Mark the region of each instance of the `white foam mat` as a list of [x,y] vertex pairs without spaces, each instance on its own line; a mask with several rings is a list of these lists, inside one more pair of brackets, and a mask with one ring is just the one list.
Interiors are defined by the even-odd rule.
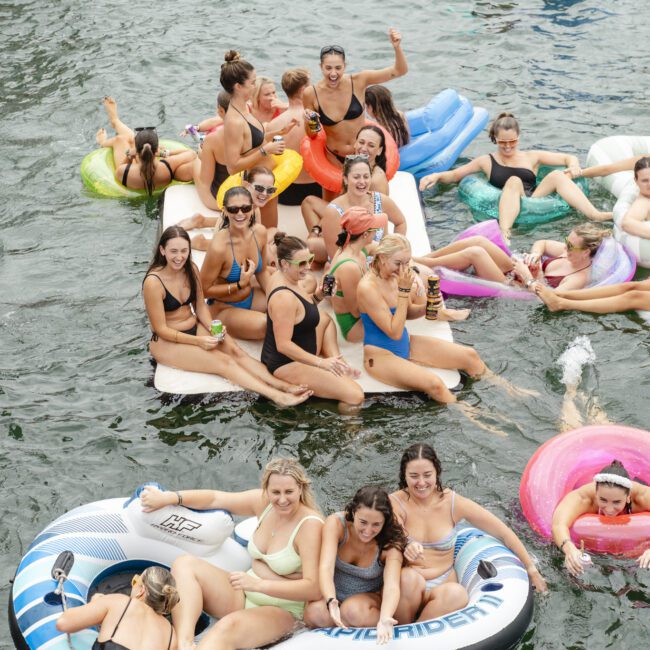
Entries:
[[[426,231],[420,199],[413,175],[399,171],[390,182],[390,195],[404,213],[407,223],[407,235],[412,246],[414,256],[422,256],[431,251]],[[183,395],[191,395],[242,391],[241,388],[216,375],[189,372],[158,364],[154,378],[154,385],[160,392]],[[217,216],[217,212],[207,209],[201,201],[194,185],[179,185],[168,188],[165,193],[162,220],[163,229],[199,212],[207,216]],[[361,370],[362,374],[358,381],[366,393],[404,392],[399,389],[382,383],[369,376],[363,368],[363,347],[361,343],[349,343],[339,334],[339,346],[342,354],[352,366]],[[448,322],[431,321],[421,318],[407,322],[408,333],[433,336],[448,341],[453,341],[452,332]],[[279,205],[279,229],[290,234],[306,238],[307,233],[299,208]],[[460,374],[455,370],[432,369],[444,382],[449,389],[460,383]],[[238,344],[253,357],[260,358],[263,341],[244,341],[238,340]],[[193,251],[193,259],[200,268],[206,255],[200,251]],[[329,301],[323,301],[319,308],[334,317]],[[190,231],[192,237],[199,233],[211,238],[212,229]]]

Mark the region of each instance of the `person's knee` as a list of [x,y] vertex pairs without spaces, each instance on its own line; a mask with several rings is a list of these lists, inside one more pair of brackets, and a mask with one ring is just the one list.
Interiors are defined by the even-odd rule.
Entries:
[[427,381],[425,392],[432,398],[437,401],[446,401],[447,389],[443,381],[437,376],[430,372],[431,376]]
[[471,246],[466,250],[473,264],[476,262],[484,260],[489,257],[487,251],[483,248],[479,246]]
[[479,354],[475,349],[468,347],[465,351],[465,361],[463,370],[467,371],[472,376],[479,376],[485,369],[485,365]]
[[350,385],[347,391],[345,402],[353,406],[361,406],[365,398],[364,392],[361,386],[356,382],[350,380]]
[[371,608],[368,603],[362,603],[357,600],[353,601],[346,601],[341,606],[341,614],[344,621],[348,626],[355,627],[367,627],[376,624],[376,616],[372,615]]
[[440,600],[448,611],[455,611],[466,606],[469,600],[468,592],[463,586],[458,583],[446,583],[437,588],[436,598]]
[[237,611],[230,613],[218,620],[214,627],[215,632],[222,641],[237,639],[239,632],[244,626],[246,622],[241,615],[242,611]]
[[321,601],[316,602],[311,602],[306,605],[303,616],[304,623],[311,628],[328,627],[331,623],[329,615],[323,606]]
[[507,190],[519,192],[523,192],[524,187],[522,179],[514,175],[508,178],[503,187],[503,191]]
[[402,569],[400,576],[400,593],[404,596],[421,598],[421,591],[423,590],[425,582],[423,577],[418,572],[411,568],[407,567]]
[[194,575],[197,558],[191,555],[182,555],[175,560],[172,564],[171,571],[172,575],[176,578],[180,576]]

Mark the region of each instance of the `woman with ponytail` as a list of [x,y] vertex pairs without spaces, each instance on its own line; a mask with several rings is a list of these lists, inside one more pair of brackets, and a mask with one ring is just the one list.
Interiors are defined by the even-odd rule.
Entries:
[[[467,164],[450,171],[433,173],[422,178],[419,186],[421,191],[431,188],[437,183],[457,183],[471,173],[483,172],[493,186],[503,190],[499,203],[499,224],[504,237],[509,242],[511,229],[520,212],[522,197],[544,197],[556,192],[572,207],[594,221],[604,221],[612,218],[612,212],[602,212],[596,209],[572,178],[579,175],[580,167],[578,158],[572,155],[541,150],[522,151],[518,148],[520,129],[518,122],[512,113],[503,112],[495,119],[489,129],[490,140],[497,145],[497,151],[493,154],[479,156]],[[537,173],[540,165],[565,166],[566,170],[551,171],[537,186]]]
[[119,594],[96,594],[88,604],[66,610],[57,620],[56,627],[59,632],[71,633],[94,626],[100,627],[97,639],[92,646],[93,650],[125,650],[138,648],[138,650],[176,650],[178,646],[175,633],[170,623],[166,619],[179,601],[179,597],[175,579],[167,569],[159,566],[151,566],[133,577],[130,596]]
[[[631,479],[626,469],[620,461],[614,460],[610,464],[602,469],[594,476],[593,481],[565,495],[556,507],[552,518],[552,530],[553,540],[565,556],[564,565],[572,575],[580,575],[584,569],[581,559],[581,552],[572,541],[569,529],[580,515],[591,513],[611,517],[619,515],[650,511],[650,487]],[[650,548],[638,558],[640,568],[650,568]]]
[[115,100],[107,95],[103,101],[111,126],[117,132],[114,137],[108,138],[104,128],[99,129],[96,136],[97,143],[102,147],[112,147],[116,181],[131,189],[145,189],[150,196],[155,189],[163,188],[173,180],[188,181],[193,180],[193,168],[196,152],[185,149],[171,151],[159,150],[159,140],[155,127],[150,127],[131,129],[119,119]]

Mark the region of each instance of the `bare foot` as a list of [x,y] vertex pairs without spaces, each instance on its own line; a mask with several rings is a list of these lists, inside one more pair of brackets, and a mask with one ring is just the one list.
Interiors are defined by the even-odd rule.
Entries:
[[103,104],[107,114],[110,123],[113,128],[115,128],[115,123],[119,120],[117,112],[117,108],[115,100],[109,96],[104,96],[103,100]]
[[534,286],[535,293],[546,305],[551,311],[557,311],[561,309],[561,300],[551,288],[541,283],[536,283]]
[[503,377],[495,373],[486,367],[485,371],[481,376],[481,378],[503,389],[510,395],[514,397],[539,397],[540,393],[534,390],[526,389],[516,386]]
[[186,230],[201,228],[203,227],[205,217],[199,213],[195,213],[190,217],[182,220],[177,223],[178,226],[183,228]]
[[448,408],[454,409],[458,409],[460,413],[477,426],[486,431],[500,437],[506,437],[509,435],[500,429],[483,422],[481,410],[463,401],[458,401],[453,403],[447,404]]
[[344,374],[349,377],[355,379],[359,378],[362,375],[360,370],[349,365],[345,359],[341,358],[346,367],[343,373]]
[[468,309],[452,309],[444,308],[438,311],[437,319],[443,321],[459,321],[466,320],[469,316],[472,310]]
[[203,251],[207,251],[209,244],[211,240],[207,238],[203,234],[199,234],[191,239],[191,242],[193,250]]
[[292,384],[288,384],[280,389],[284,391],[284,392],[292,394],[300,394],[308,390],[310,390],[308,386],[304,384],[296,385]]
[[97,144],[101,147],[103,147],[106,140],[107,140],[107,136],[105,128],[101,128],[97,131],[96,136],[96,140]]
[[273,400],[276,405],[282,407],[299,405],[313,395],[313,390],[308,389],[298,394],[293,394],[286,392],[279,392],[277,396]]

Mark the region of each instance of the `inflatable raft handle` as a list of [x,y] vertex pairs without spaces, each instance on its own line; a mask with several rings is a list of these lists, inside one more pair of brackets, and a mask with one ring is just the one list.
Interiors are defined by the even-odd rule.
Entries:
[[477,572],[482,579],[495,578],[498,572],[496,568],[492,562],[484,560],[481,560],[478,565]]
[[74,555],[72,551],[63,551],[58,556],[52,568],[51,577],[59,583],[59,586],[56,593],[59,593],[62,586],[62,582],[66,580],[75,561]]

